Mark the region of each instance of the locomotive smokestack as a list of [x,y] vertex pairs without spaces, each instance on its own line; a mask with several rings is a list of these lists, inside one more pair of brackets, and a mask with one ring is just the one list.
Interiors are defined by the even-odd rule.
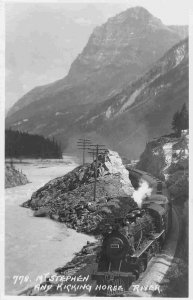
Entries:
[[134,200],[137,204],[139,208],[141,208],[143,200],[146,196],[150,196],[152,191],[152,188],[150,188],[147,182],[143,180],[141,180],[139,184],[140,185],[138,189],[139,190],[134,191],[133,196]]

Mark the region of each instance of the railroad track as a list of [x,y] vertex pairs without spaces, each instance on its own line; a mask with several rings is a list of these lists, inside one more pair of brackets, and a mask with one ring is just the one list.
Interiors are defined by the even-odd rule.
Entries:
[[151,259],[145,272],[140,275],[139,279],[133,282],[132,283],[128,291],[122,293],[118,295],[112,295],[106,295],[108,296],[137,297],[152,297],[155,292],[160,293],[162,292],[161,288],[161,284],[166,274],[172,263],[176,250],[178,242],[180,231],[180,224],[178,215],[178,211],[173,207],[172,213],[173,221],[171,230],[169,235],[161,252]]
[[179,234],[180,230],[180,226],[175,208],[173,208],[172,215],[173,219],[172,228],[169,235],[167,240],[161,252],[158,254],[150,261],[146,270],[139,278],[138,280],[132,283],[128,292],[124,293],[124,297],[125,296],[151,297],[155,291],[161,292],[161,284],[163,279],[172,263],[175,253],[177,247]]
[[[124,296],[132,296],[147,297],[151,297],[156,290],[159,293],[161,293],[161,284],[168,270],[172,263],[177,247],[181,230],[181,225],[182,227],[179,209],[173,206],[172,211],[172,227],[170,233],[166,242],[161,252],[151,259],[146,270],[139,278],[139,279],[131,284],[129,291],[124,293]],[[148,182],[151,188],[155,191],[157,183],[156,178],[145,172],[140,172],[141,176],[141,179]],[[165,184],[163,187],[163,194],[168,196],[167,190]]]

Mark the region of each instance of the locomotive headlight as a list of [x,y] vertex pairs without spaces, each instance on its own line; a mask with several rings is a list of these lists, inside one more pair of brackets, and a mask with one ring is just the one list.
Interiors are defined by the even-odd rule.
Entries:
[[125,218],[123,220],[123,225],[127,225],[128,226],[130,224],[128,220]]

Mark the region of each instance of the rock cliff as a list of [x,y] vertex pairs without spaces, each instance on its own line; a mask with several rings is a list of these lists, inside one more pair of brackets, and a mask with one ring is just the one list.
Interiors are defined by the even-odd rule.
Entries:
[[188,251],[189,237],[189,214],[188,210],[189,204],[189,172],[188,168],[189,160],[189,134],[188,130],[182,131],[180,138],[173,134],[155,139],[147,144],[145,150],[141,156],[137,167],[154,175],[166,181],[170,199],[172,202],[174,210],[177,214],[178,220],[180,227],[178,241],[179,241],[173,262],[162,283],[162,294],[158,296],[167,297],[188,297],[188,259],[189,255]]
[[188,199],[189,194],[188,190],[189,166],[189,134],[188,130],[184,130],[179,138],[174,135],[163,136],[148,143],[147,144],[145,150],[142,154],[138,163],[136,167],[140,169],[148,172],[161,179],[166,181],[168,189],[170,195],[174,201],[174,203],[183,206]]

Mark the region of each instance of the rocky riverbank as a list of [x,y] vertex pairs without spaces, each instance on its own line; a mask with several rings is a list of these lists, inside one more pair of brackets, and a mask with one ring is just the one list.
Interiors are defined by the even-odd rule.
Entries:
[[68,263],[62,267],[56,269],[54,274],[50,275],[43,281],[38,283],[32,287],[23,291],[20,295],[31,296],[38,296],[55,295],[59,294],[65,296],[74,296],[89,295],[96,296],[97,292],[96,287],[96,282],[92,280],[91,275],[97,268],[96,257],[100,249],[101,240],[97,240],[99,241],[93,243],[87,242],[87,244],[82,248],[80,252],[76,253],[74,258]]
[[5,188],[9,188],[14,187],[20,185],[24,185],[28,183],[29,182],[25,174],[22,173],[22,171],[16,170],[14,166],[10,165],[6,165],[5,168]]
[[52,180],[35,192],[29,200],[23,204],[24,207],[28,207],[34,210],[34,216],[47,216],[60,222],[64,222],[68,227],[78,230],[76,231],[92,234],[97,234],[101,232],[101,227],[105,219],[117,215],[123,214],[137,205],[132,197],[134,189],[129,178],[129,173],[123,164],[121,159],[118,153],[109,150],[107,153],[98,157],[96,192],[96,199],[93,198],[94,190],[94,176],[95,162],[78,167],[64,176]]

